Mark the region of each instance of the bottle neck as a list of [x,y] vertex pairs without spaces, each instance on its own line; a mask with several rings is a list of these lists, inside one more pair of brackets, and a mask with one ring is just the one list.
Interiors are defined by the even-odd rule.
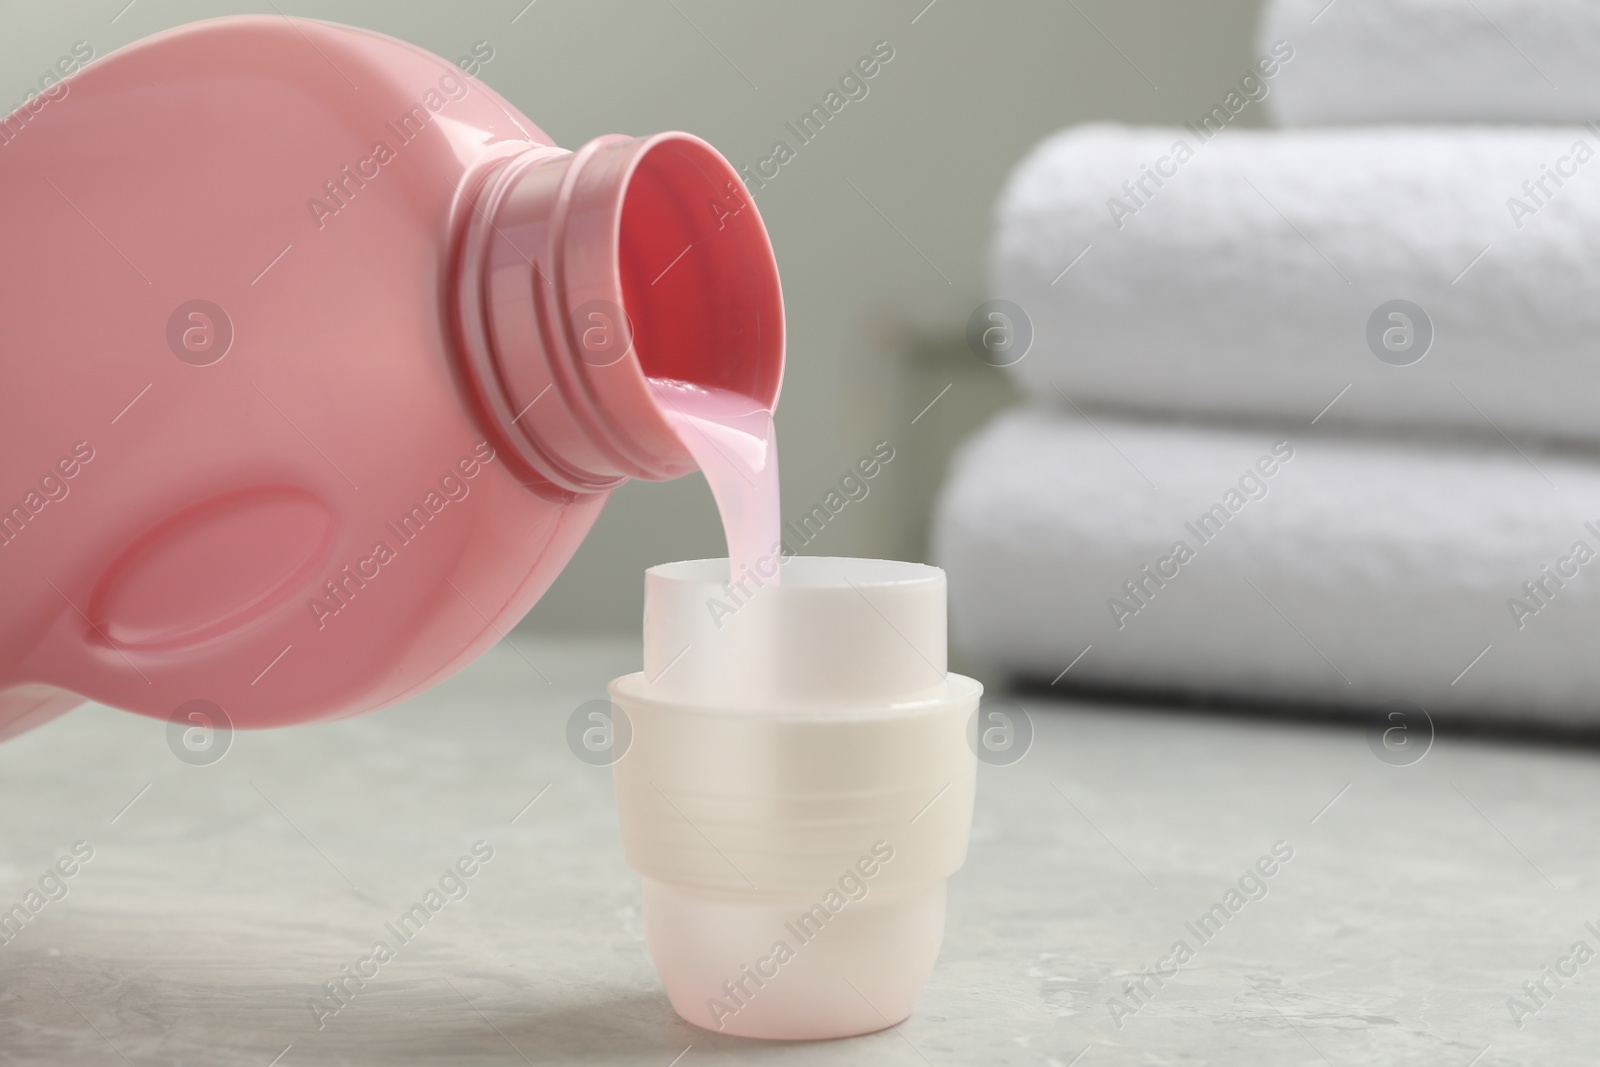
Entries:
[[455,272],[454,310],[462,376],[487,432],[527,482],[575,493],[605,492],[631,477],[663,481],[691,472],[696,465],[660,411],[649,380],[670,379],[743,394],[768,407],[775,404],[782,376],[784,332],[780,284],[769,238],[754,204],[731,165],[704,141],[680,132],[642,138],[602,136],[574,152],[536,147],[500,163],[480,185],[461,235]]

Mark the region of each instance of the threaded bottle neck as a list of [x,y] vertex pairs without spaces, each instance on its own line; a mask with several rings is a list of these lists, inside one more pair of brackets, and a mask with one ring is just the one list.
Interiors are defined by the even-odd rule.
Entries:
[[732,166],[706,143],[685,133],[665,133],[646,138],[602,136],[574,153],[541,146],[512,157],[490,172],[480,186],[461,234],[454,280],[457,339],[465,381],[487,431],[531,485],[546,483],[573,494],[605,491],[630,478],[665,480],[690,472],[696,466],[657,406],[647,380],[668,378],[745,394],[766,407],[775,403],[782,374],[784,336],[781,291],[771,245],[759,214]]

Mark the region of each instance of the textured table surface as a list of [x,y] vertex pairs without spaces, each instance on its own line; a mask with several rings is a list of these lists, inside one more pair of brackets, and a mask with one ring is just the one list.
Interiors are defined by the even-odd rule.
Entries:
[[[1037,733],[1030,753],[1014,766],[982,766],[971,854],[952,884],[944,952],[916,1014],[895,1031],[825,1044],[767,1044],[718,1036],[678,1021],[658,987],[640,932],[638,882],[621,860],[608,770],[580,763],[564,742],[568,713],[638,661],[637,646],[543,643],[518,637],[432,693],[389,712],[335,724],[237,736],[219,763],[192,767],[173,755],[163,723],[89,706],[0,748],[0,793],[8,819],[0,848],[0,909],[26,902],[30,886],[59,891],[0,950],[0,1062],[62,1065],[542,1064],[957,1064],[1592,1065],[1600,1043],[1600,961],[1572,955],[1575,942],[1600,952],[1599,865],[1600,753],[1551,745],[1443,736],[1411,767],[1379,761],[1360,728],[1023,697]],[[479,841],[494,854],[342,1010],[321,1020],[308,1004]],[[1191,927],[1279,842],[1293,852],[1204,942]],[[1124,989],[1147,968],[1173,972],[1177,941],[1190,949],[1180,970],[1134,999]],[[81,840],[94,856],[58,882],[44,872]]]

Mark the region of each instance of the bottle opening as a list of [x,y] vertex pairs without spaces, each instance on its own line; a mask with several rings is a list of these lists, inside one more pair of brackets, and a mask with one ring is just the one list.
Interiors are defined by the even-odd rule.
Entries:
[[782,372],[783,316],[780,285],[768,236],[750,198],[731,166],[716,152],[694,138],[671,134],[651,139],[636,159],[624,198],[619,235],[618,263],[623,301],[639,366],[647,378],[671,380],[739,394],[770,410],[777,399]]
[[549,147],[530,148],[490,173],[465,218],[455,296],[464,378],[491,434],[529,484],[578,493],[608,490],[630,477],[660,480],[681,476],[702,465],[671,419],[675,411],[656,386],[662,381],[722,397],[738,397],[769,415],[781,385],[784,339],[783,306],[775,259],[758,211],[731,165],[705,142],[682,132],[643,137],[601,136],[573,154]]

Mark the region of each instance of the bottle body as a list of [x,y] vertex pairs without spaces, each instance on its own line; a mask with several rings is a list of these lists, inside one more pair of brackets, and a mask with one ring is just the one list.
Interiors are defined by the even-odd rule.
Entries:
[[[509,433],[521,425],[587,423],[581,380],[529,401],[502,384],[513,342],[490,337],[500,377],[477,382],[463,355],[460,257],[488,228],[479,199],[510,164],[572,159],[496,94],[440,58],[378,34],[303,20],[243,17],[184,26],[113,54],[62,84],[63,93],[0,143],[0,196],[21,209],[0,221],[0,440],[0,738],[87,698],[164,718],[192,700],[214,703],[236,727],[272,726],[354,713],[393,703],[437,681],[500,639],[556,578],[622,476],[612,469],[573,485],[543,477]],[[668,478],[693,468],[678,457],[626,475]],[[509,248],[532,264],[527,283],[538,306],[543,252]],[[496,420],[485,394],[523,409]]]

